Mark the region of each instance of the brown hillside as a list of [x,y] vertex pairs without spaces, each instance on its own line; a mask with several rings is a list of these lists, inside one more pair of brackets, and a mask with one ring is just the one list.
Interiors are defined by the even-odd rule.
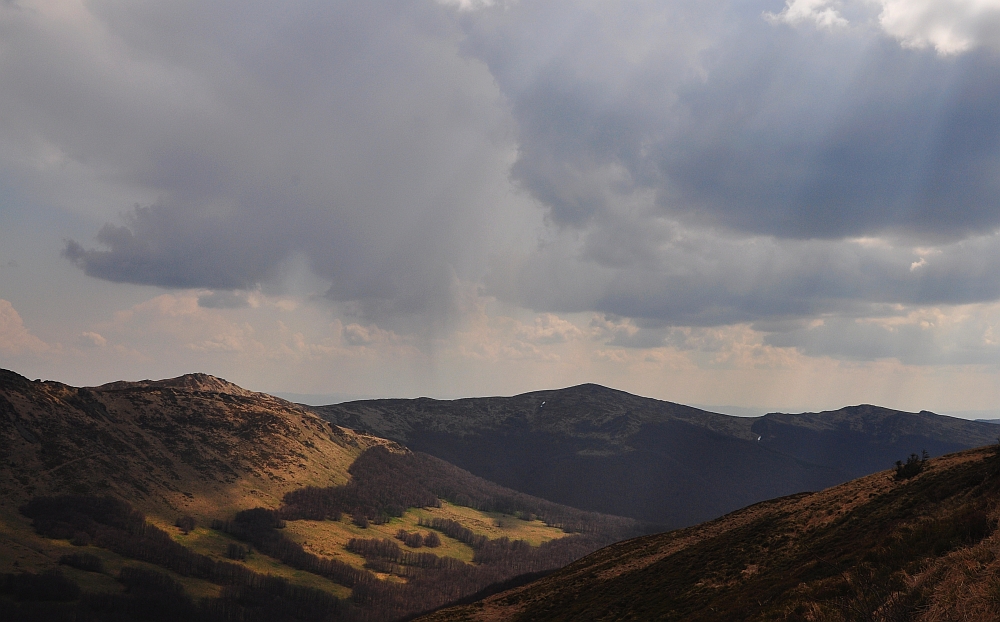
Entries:
[[191,391],[214,393],[224,393],[230,395],[245,397],[272,397],[266,394],[250,391],[223,379],[203,373],[193,373],[166,380],[116,381],[92,388],[101,391],[151,388],[156,389],[177,389]]
[[367,447],[394,443],[334,426],[295,405],[269,395],[250,392],[218,378],[198,373],[165,381],[118,382],[91,388],[77,388],[54,382],[33,382],[11,372],[0,371],[0,482],[0,491],[6,506],[15,508],[32,496],[64,493],[120,496],[147,513],[171,518],[184,513],[208,517],[259,506],[278,507],[284,494],[305,485],[328,486],[346,483],[348,466]]
[[436,622],[463,620],[915,620],[1000,620],[1000,533],[994,533],[1000,513],[1000,455],[994,446],[931,459],[917,476],[898,480],[893,471],[877,473],[816,493],[805,493],[757,504],[702,525],[613,544],[545,578],[469,605],[441,611],[421,619]]
[[0,618],[52,622],[156,620],[342,622],[383,622],[431,610],[494,585],[559,568],[607,544],[645,532],[634,520],[576,510],[501,487],[431,456],[410,451],[394,442],[341,428],[292,403],[199,373],[161,381],[117,382],[87,389],[31,380],[0,369],[0,613]]

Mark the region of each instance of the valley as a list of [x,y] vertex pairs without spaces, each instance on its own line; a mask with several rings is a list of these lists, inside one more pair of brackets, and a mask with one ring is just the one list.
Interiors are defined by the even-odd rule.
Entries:
[[[992,569],[993,535],[1000,513],[1000,454],[988,444],[993,425],[860,405],[826,413],[735,418],[589,385],[506,398],[448,401],[387,399],[308,408],[201,374],[81,388],[0,372],[0,492],[0,601],[18,620],[391,621],[427,614],[427,620],[716,619],[854,620],[845,607],[928,611],[953,598],[955,563]],[[926,449],[940,458],[912,457],[903,477],[891,469],[891,462]],[[993,612],[987,578],[980,578],[975,607]]]

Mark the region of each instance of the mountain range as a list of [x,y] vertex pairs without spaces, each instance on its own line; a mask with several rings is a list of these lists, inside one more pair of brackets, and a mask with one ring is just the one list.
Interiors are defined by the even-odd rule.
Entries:
[[[312,408],[248,390],[207,374],[79,388],[0,371],[0,611],[16,620],[134,620],[372,622],[410,618],[432,610],[441,619],[689,619],[695,612],[707,619],[794,618],[839,620],[840,605],[861,599],[854,586],[875,581],[872,567],[888,569],[874,592],[883,611],[895,597],[911,611],[958,595],[943,590],[960,554],[984,555],[997,519],[994,450],[986,448],[929,460],[921,457],[993,442],[995,425],[863,405],[820,413],[737,418],[590,385],[511,397],[462,400],[375,400]],[[892,469],[834,486],[855,476],[890,467],[895,458],[906,459]],[[907,584],[930,563],[938,574]]]
[[760,501],[807,490],[818,490],[891,467],[895,461],[925,451],[934,456],[995,442],[998,433],[993,425],[923,412],[909,413],[865,404],[828,412],[737,417],[708,412],[683,405],[638,396],[592,384],[558,390],[534,392],[516,396],[449,400],[367,400],[312,408],[315,412],[332,423],[392,440],[450,462],[484,478],[527,493],[575,507],[636,518],[672,529],[695,524]]

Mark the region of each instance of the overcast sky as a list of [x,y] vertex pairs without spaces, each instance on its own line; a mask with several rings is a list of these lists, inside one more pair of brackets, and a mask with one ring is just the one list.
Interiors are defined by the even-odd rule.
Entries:
[[911,410],[1000,411],[1000,0],[387,0],[255,2],[4,0],[0,4],[0,367],[78,385],[206,372],[257,390],[311,394],[447,397],[512,393],[592,382],[678,402],[795,411],[867,402]]

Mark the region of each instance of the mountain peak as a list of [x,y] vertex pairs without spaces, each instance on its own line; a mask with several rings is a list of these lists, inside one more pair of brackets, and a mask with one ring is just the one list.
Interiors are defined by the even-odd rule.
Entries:
[[101,385],[96,389],[105,390],[120,390],[156,388],[164,388],[213,393],[219,393],[245,397],[255,396],[260,394],[243,388],[224,379],[203,373],[188,373],[174,378],[159,380],[125,381],[118,381]]

